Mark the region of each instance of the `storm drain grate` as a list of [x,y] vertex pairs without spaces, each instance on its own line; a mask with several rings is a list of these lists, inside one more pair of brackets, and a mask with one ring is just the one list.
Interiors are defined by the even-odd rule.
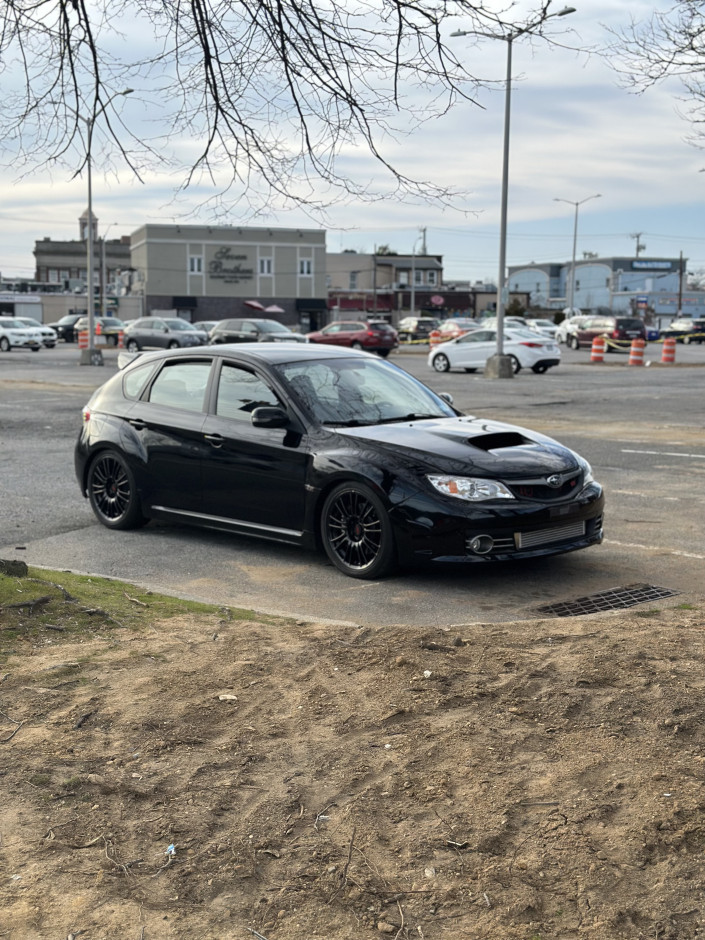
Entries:
[[576,616],[610,610],[624,609],[645,602],[676,595],[681,592],[643,584],[637,584],[613,589],[578,598],[573,601],[564,602],[542,606],[535,609],[538,614],[558,616]]

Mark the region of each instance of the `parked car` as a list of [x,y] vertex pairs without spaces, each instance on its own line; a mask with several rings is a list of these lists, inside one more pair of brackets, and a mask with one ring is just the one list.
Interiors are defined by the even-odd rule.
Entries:
[[629,349],[633,339],[640,338],[646,342],[646,329],[643,321],[639,317],[598,315],[588,317],[568,339],[568,343],[574,350],[584,346],[591,346],[594,339],[599,336],[605,336],[608,340],[607,351],[617,348]]
[[579,314],[571,317],[567,317],[557,326],[555,336],[556,341],[560,343],[569,344],[569,339],[588,318],[588,315]]
[[57,342],[58,337],[56,331],[52,328],[44,325],[34,318],[24,317],[12,317],[20,327],[27,327],[39,330],[41,337],[42,344],[47,348],[54,348]]
[[124,332],[124,345],[127,350],[134,352],[150,348],[180,348],[205,345],[209,340],[208,334],[182,318],[176,317],[163,317],[149,316],[135,320],[126,326]]
[[397,327],[398,338],[400,342],[421,341],[427,341],[430,333],[440,327],[440,320],[430,317],[420,317],[410,316],[401,319]]
[[76,322],[86,315],[83,312],[68,314],[62,317],[56,322],[48,324],[47,325],[56,331],[58,339],[68,342],[73,342],[77,341],[77,336],[74,330]]
[[[120,335],[124,334],[125,324],[119,318],[95,316],[94,319],[94,332],[96,336],[105,336],[107,345],[118,346]],[[74,325],[73,329],[76,334],[88,330],[89,327],[88,316],[82,316]]]
[[215,320],[199,320],[193,324],[196,328],[205,332],[209,334],[217,325],[221,321]]
[[75,471],[80,488],[100,523],[111,529],[135,529],[151,518],[200,525],[249,536],[259,536],[312,549],[321,545],[331,563],[350,577],[369,579],[389,574],[397,566],[434,561],[511,561],[583,549],[602,541],[603,493],[584,458],[544,435],[487,418],[463,416],[444,399],[406,372],[362,351],[311,344],[261,343],[142,353],[96,391],[85,406],[75,449]]
[[34,328],[18,324],[17,320],[12,317],[0,317],[0,351],[9,352],[13,348],[29,348],[37,352],[42,346],[42,339],[40,331]]
[[674,337],[676,341],[685,344],[696,343],[701,343],[705,341],[705,319],[682,318],[672,320],[668,327],[660,330],[660,339]]
[[210,340],[212,344],[256,342],[276,342],[283,341],[306,342],[306,337],[302,334],[293,332],[290,328],[274,320],[250,318],[245,318],[220,320],[210,332]]
[[[455,339],[437,346],[429,352],[428,365],[437,372],[446,372],[452,369],[462,369],[467,372],[473,372],[483,368],[488,358],[496,353],[497,333],[495,329],[479,329],[467,333]],[[540,374],[559,364],[561,359],[560,347],[549,336],[542,336],[527,329],[509,328],[503,331],[503,353],[511,358],[514,374],[518,373],[522,368],[530,368],[533,372]]]
[[479,322],[472,318],[462,317],[456,317],[445,320],[439,325],[440,341],[444,342],[462,335],[467,332],[478,328]]
[[557,326],[554,321],[547,319],[539,319],[529,318],[525,321],[527,328],[533,331],[541,333],[555,339],[556,338]]
[[398,346],[398,338],[396,330],[385,321],[376,321],[372,320],[364,321],[347,320],[333,322],[321,330],[308,333],[306,337],[310,343],[328,344],[357,349],[372,351],[383,357],[387,357],[392,350]]

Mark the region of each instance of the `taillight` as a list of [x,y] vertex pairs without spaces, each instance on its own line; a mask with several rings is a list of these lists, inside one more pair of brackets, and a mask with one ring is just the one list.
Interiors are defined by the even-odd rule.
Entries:
[[82,419],[84,424],[87,424],[90,420],[90,410],[87,405],[82,411]]
[[619,337],[619,330],[615,329],[612,333],[611,335],[613,339],[618,339]]
[[542,343],[527,341],[523,341],[519,344],[532,348],[540,348],[544,347]]

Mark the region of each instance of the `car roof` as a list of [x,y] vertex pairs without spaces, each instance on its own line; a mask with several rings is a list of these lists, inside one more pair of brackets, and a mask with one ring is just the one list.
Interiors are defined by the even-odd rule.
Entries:
[[236,358],[254,363],[277,363],[297,361],[310,361],[326,359],[360,358],[380,361],[376,355],[346,347],[339,347],[320,344],[309,344],[294,341],[290,342],[246,344],[238,343],[153,351],[137,355],[133,361],[138,360],[142,362],[174,358]]

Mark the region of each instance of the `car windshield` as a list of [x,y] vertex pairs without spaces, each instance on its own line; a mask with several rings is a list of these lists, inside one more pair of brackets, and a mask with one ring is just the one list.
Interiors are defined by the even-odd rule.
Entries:
[[407,373],[393,365],[379,360],[355,357],[300,361],[278,365],[278,370],[296,397],[320,424],[352,427],[426,418],[443,418],[455,416],[456,412],[432,391]]
[[174,331],[195,330],[194,326],[190,323],[180,318],[172,318],[164,320],[164,321],[170,330]]
[[271,333],[291,332],[289,328],[279,322],[271,320],[263,320],[258,323],[259,328],[262,332]]

